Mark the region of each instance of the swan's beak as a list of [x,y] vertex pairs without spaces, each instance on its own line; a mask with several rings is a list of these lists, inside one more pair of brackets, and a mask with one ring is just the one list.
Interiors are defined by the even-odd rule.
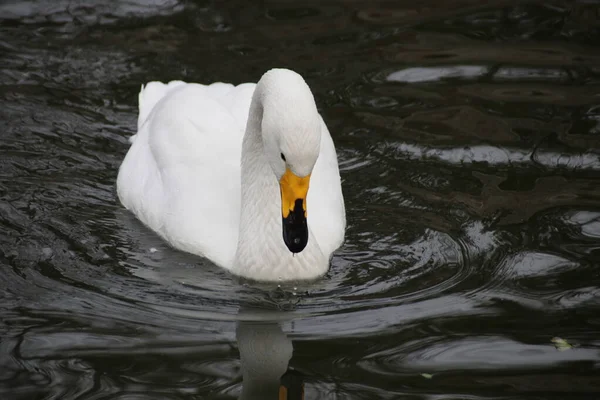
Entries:
[[282,205],[282,215],[283,237],[285,244],[292,253],[299,253],[304,249],[308,241],[308,231],[306,215],[306,199],[309,187],[310,174],[304,177],[299,177],[292,172],[288,167],[280,180],[280,184]]

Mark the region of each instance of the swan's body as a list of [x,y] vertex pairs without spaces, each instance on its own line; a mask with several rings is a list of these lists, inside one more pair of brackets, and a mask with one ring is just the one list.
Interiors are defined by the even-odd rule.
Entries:
[[[130,210],[145,224],[178,249],[203,256],[238,275],[254,279],[271,281],[315,278],[327,272],[331,253],[342,244],[345,228],[345,212],[335,148],[326,126],[317,111],[312,93],[302,78],[290,70],[271,70],[262,77],[258,84],[235,85],[220,83],[210,85],[150,82],[139,94],[138,133],[131,138],[132,145],[120,168],[117,183],[118,196],[125,207]],[[282,237],[282,215],[286,217],[283,180],[291,175],[295,189],[305,181],[311,180],[305,202],[308,241],[301,251],[294,254]],[[290,207],[290,219],[300,211]]]

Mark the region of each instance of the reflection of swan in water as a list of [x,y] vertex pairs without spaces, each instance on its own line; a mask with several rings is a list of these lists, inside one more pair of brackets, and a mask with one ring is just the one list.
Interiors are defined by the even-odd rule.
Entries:
[[239,321],[237,326],[236,333],[241,362],[243,378],[241,400],[300,400],[304,398],[302,381],[298,374],[293,371],[288,371],[288,364],[292,356],[293,350],[292,342],[282,330],[278,322],[273,320],[261,321],[256,320],[250,321]]

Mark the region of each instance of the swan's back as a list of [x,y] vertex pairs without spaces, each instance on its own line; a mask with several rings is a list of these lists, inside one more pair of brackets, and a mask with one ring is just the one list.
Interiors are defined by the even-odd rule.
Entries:
[[203,85],[176,81],[168,83],[151,82],[142,88],[139,97],[138,133],[131,138],[132,145],[120,168],[117,183],[118,195],[123,205],[134,213],[142,222],[176,247],[196,254],[201,253],[221,266],[229,266],[234,256],[237,242],[240,202],[240,165],[241,145],[251,99],[255,84],[234,85],[222,83]]

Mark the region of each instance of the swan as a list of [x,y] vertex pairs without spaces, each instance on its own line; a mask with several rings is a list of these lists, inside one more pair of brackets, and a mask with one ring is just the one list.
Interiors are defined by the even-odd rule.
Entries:
[[335,146],[328,130],[317,109],[312,92],[300,74],[287,69],[270,69],[257,83],[229,84],[219,82],[207,85],[174,81],[168,83],[150,82],[139,93],[138,131],[130,140],[131,145],[119,169],[117,180],[117,195],[122,205],[176,249],[201,256],[236,275],[257,281],[314,280],[327,272],[332,254],[343,243],[346,224],[345,208]]

